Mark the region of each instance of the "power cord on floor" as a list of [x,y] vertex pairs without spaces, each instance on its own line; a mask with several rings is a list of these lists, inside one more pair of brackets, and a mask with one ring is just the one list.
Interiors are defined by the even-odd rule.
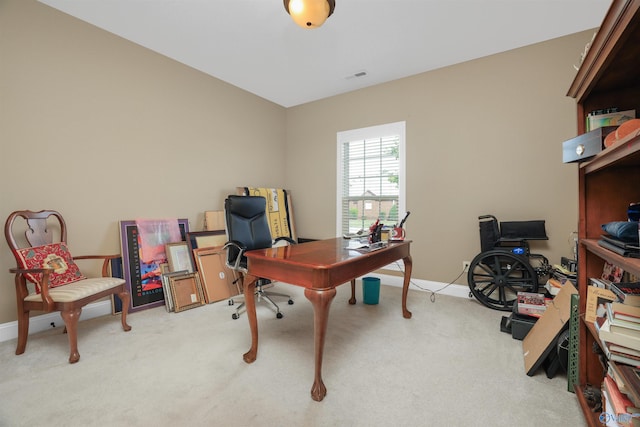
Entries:
[[[439,289],[435,290],[425,289],[427,288],[422,287],[417,284],[410,278],[410,284],[412,284],[416,287],[424,291],[430,292],[431,294],[429,298],[432,303],[436,302],[435,301],[435,295],[448,287],[456,282],[466,272],[464,268],[458,276],[448,283]],[[399,261],[395,261],[395,263],[398,268],[404,275],[404,271]]]

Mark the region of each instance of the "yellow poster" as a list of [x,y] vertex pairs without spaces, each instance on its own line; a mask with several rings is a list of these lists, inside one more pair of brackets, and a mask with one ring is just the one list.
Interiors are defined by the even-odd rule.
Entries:
[[248,192],[247,195],[256,196],[263,196],[266,200],[266,207],[272,239],[279,237],[286,237],[293,238],[289,225],[288,210],[287,208],[286,193],[283,189],[265,188],[247,188]]

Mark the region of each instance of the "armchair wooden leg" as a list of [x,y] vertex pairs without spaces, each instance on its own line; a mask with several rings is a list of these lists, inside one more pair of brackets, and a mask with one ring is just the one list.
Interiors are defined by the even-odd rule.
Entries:
[[18,355],[25,353],[29,328],[29,311],[22,311],[19,307],[18,312],[18,341],[16,350],[15,354]]
[[130,302],[130,295],[127,291],[118,294],[118,295],[122,302],[122,307],[121,320],[123,329],[125,332],[131,330],[131,326],[127,324],[126,319]]
[[80,355],[78,351],[77,342],[77,335],[78,323],[82,309],[80,308],[76,308],[69,310],[65,310],[61,312],[61,316],[64,320],[67,331],[70,349],[69,363],[75,363],[79,361]]

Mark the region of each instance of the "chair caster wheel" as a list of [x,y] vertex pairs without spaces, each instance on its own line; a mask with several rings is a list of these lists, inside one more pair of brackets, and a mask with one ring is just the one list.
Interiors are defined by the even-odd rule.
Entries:
[[283,314],[280,312],[279,311],[276,315],[277,318],[279,319],[283,318]]
[[237,320],[239,317],[239,315],[235,313],[232,314],[232,319],[235,320]]
[[294,303],[294,301],[290,299],[289,301],[288,299],[288,304],[291,305],[295,304]]
[[229,300],[228,303],[229,307],[230,306],[234,305],[234,301],[233,300]]
[[471,292],[469,292],[468,297],[470,299],[474,298],[473,297],[473,293]]

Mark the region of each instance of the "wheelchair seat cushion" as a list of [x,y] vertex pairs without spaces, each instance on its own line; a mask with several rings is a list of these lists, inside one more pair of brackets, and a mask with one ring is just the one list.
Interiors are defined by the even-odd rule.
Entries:
[[623,241],[627,243],[632,243],[639,244],[639,226],[638,222],[630,221],[614,221],[602,225],[603,231],[615,238]]

